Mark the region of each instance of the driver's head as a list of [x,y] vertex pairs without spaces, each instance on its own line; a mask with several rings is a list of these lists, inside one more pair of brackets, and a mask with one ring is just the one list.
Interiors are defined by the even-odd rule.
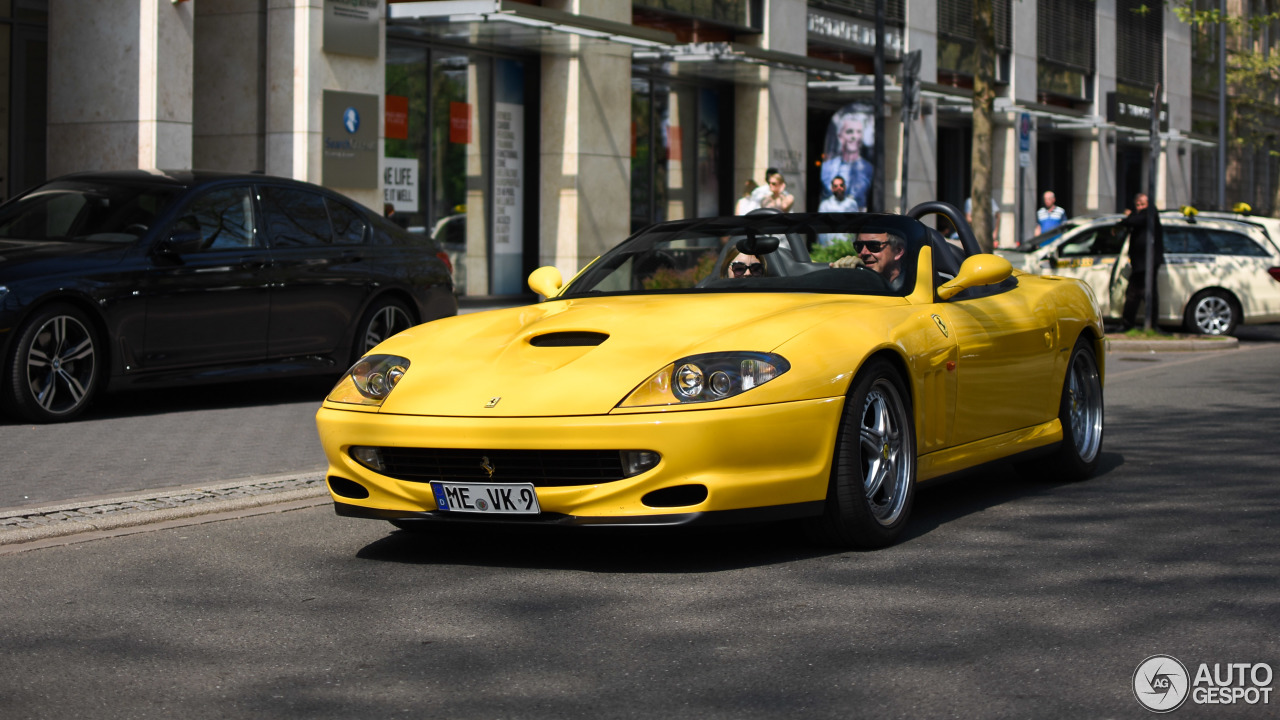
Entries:
[[860,233],[854,245],[865,267],[872,269],[882,274],[886,280],[891,280],[897,276],[901,270],[901,261],[905,251],[905,241],[900,237],[886,233]]
[[729,265],[729,277],[737,278],[748,277],[760,277],[764,275],[765,271],[763,263],[755,256],[743,254],[738,254]]

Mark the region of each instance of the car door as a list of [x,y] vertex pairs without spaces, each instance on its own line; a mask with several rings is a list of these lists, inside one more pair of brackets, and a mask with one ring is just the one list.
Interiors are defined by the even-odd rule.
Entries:
[[307,188],[279,186],[261,186],[260,197],[274,264],[268,351],[269,358],[281,358],[316,355],[336,355],[342,364],[349,360],[349,351],[344,344],[369,291],[369,263],[374,249],[365,242],[368,232],[364,218],[354,208]]
[[962,444],[1044,423],[1056,416],[1061,387],[1052,384],[1058,353],[1056,308],[1040,296],[1032,296],[1013,279],[999,285],[967,291],[937,306],[947,323],[957,345],[956,377],[955,444]]
[[1052,256],[1052,273],[1081,280],[1092,288],[1105,316],[1110,317],[1118,316],[1123,304],[1123,290],[1118,302],[1113,292],[1128,233],[1121,226],[1106,224],[1088,228],[1068,238],[1056,248]]
[[251,187],[221,187],[194,197],[182,208],[151,252],[151,267],[139,277],[137,292],[145,298],[145,327],[142,350],[135,359],[143,370],[218,365],[260,361],[265,357],[270,306],[270,255],[255,231],[255,215]]

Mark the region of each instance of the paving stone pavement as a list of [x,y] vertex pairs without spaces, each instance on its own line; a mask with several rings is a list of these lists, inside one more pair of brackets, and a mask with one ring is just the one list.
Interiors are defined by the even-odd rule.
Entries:
[[327,495],[323,473],[307,473],[245,478],[217,484],[148,492],[120,498],[75,501],[42,507],[0,510],[0,546],[99,530],[109,530],[196,516],[313,498],[320,504]]

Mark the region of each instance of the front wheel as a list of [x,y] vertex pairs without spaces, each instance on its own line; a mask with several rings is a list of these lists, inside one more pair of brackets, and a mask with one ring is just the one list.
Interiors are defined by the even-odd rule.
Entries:
[[101,344],[96,329],[84,312],[70,305],[56,304],[38,311],[21,326],[12,352],[5,365],[3,395],[15,416],[28,421],[46,423],[70,420],[82,412],[91,400],[99,380]]
[[874,359],[857,374],[847,399],[837,439],[831,477],[823,516],[809,521],[808,530],[813,538],[826,544],[867,549],[885,547],[895,542],[905,529],[913,502],[916,477],[916,452],[911,402],[901,375],[892,364],[882,359]]
[[1211,289],[1202,291],[1192,298],[1185,313],[1184,324],[1188,332],[1206,335],[1229,335],[1233,333],[1240,319],[1238,307],[1233,298],[1225,292]]

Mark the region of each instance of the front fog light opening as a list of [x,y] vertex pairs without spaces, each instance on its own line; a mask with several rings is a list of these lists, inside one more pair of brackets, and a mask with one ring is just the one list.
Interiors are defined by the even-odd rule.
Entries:
[[648,471],[657,466],[661,459],[661,455],[655,451],[640,450],[636,451],[621,451],[621,457],[624,477],[632,477]]
[[352,446],[349,451],[350,456],[359,464],[369,469],[379,472],[383,472],[385,468],[381,455],[380,449],[375,447],[357,446]]

